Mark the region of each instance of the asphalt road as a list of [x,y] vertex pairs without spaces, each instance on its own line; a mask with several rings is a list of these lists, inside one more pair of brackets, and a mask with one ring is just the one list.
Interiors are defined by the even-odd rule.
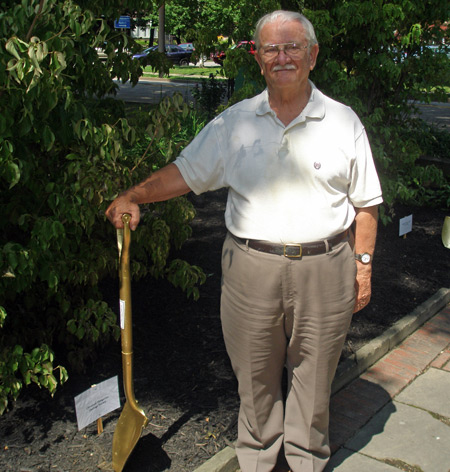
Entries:
[[143,103],[157,104],[166,96],[171,96],[176,93],[181,93],[185,99],[189,101],[193,99],[192,92],[196,84],[193,82],[187,82],[173,81],[166,79],[140,79],[139,83],[133,87],[130,83],[122,84],[118,81],[114,81],[119,85],[119,90],[116,97],[126,102]]
[[434,124],[440,128],[444,128],[450,132],[450,103],[438,102],[433,102],[429,104],[420,104],[418,105],[421,117],[426,121],[432,124]]

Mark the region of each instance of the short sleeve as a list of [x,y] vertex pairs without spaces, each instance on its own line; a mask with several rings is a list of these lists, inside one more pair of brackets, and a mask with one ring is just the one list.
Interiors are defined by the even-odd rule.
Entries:
[[195,194],[200,194],[207,191],[219,189],[224,186],[224,164],[225,160],[223,140],[224,131],[223,126],[223,121],[220,116],[207,125],[181,153],[179,157],[174,162],[187,184]]
[[351,174],[351,182],[349,190],[349,198],[355,208],[362,208],[380,204],[383,200],[381,187],[366,132],[363,128],[362,131],[356,139],[355,144],[355,159],[353,163]]

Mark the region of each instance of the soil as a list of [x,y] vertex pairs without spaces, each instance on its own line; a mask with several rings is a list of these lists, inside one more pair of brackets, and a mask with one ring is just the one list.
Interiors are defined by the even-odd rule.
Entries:
[[[149,418],[149,423],[125,467],[124,472],[192,472],[221,449],[235,440],[238,405],[237,387],[223,344],[219,316],[221,246],[225,235],[223,220],[225,193],[221,191],[192,198],[197,209],[197,216],[193,223],[193,234],[182,250],[182,257],[204,269],[208,277],[201,289],[200,301],[186,300],[185,295],[164,281],[144,280],[133,284],[133,299],[135,382],[136,397]],[[121,410],[116,410],[103,418],[104,432],[98,435],[96,422],[78,432],[73,398],[93,385],[117,375],[121,384],[120,346],[115,344],[105,348],[86,375],[72,375],[67,383],[58,390],[52,400],[46,392],[31,387],[0,420],[0,470],[17,472],[58,471],[77,472],[81,471],[112,470],[111,461],[112,437]],[[386,226],[380,224],[374,264],[373,295],[370,305],[354,317],[342,357],[346,357],[425,301],[441,287],[450,287],[449,250],[444,247],[441,240],[442,223],[448,211],[425,208],[397,207],[393,223]],[[399,218],[413,214],[413,230],[404,238],[399,236]],[[106,295],[111,306],[116,307],[118,295],[117,281],[110,281]]]

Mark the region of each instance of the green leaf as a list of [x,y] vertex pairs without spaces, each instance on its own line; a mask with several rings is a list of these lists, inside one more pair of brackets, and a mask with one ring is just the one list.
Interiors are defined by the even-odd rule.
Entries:
[[61,384],[67,381],[69,376],[67,371],[64,367],[60,366],[59,365],[60,375],[60,382]]
[[46,125],[43,131],[42,136],[43,144],[46,151],[48,151],[53,147],[55,140],[55,136],[54,134],[48,125]]
[[77,329],[77,325],[75,320],[73,319],[72,319],[67,322],[67,327],[68,331],[72,334],[75,334]]
[[17,50],[16,44],[17,38],[11,38],[6,42],[5,49],[18,60],[20,60],[20,56]]
[[26,371],[23,375],[24,384],[28,386],[31,382],[31,373],[28,371]]
[[58,286],[58,276],[56,272],[52,271],[50,274],[48,281],[48,284],[49,288],[54,289]]
[[19,357],[23,355],[23,347],[19,345],[16,345],[14,348],[12,353],[14,357]]
[[12,251],[11,251],[7,253],[7,260],[11,271],[14,271],[18,266],[18,258],[16,253]]
[[5,309],[3,306],[0,306],[0,328],[3,328],[5,320],[6,320],[7,314],[7,313]]
[[76,331],[75,336],[76,334],[77,338],[81,340],[85,336],[85,332],[86,332],[84,327],[80,326],[79,326]]
[[11,189],[16,185],[17,185],[20,180],[21,176],[21,174],[19,166],[14,162],[7,162],[3,173],[6,179],[9,184],[9,189]]
[[48,47],[46,43],[39,42],[36,47],[36,57],[39,62],[42,62],[47,55],[48,53]]

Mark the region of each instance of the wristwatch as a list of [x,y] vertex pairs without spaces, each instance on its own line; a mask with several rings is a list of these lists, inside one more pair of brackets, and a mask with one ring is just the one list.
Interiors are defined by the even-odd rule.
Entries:
[[368,253],[363,253],[361,254],[355,254],[355,259],[363,264],[367,265],[368,264],[372,261],[372,255]]

